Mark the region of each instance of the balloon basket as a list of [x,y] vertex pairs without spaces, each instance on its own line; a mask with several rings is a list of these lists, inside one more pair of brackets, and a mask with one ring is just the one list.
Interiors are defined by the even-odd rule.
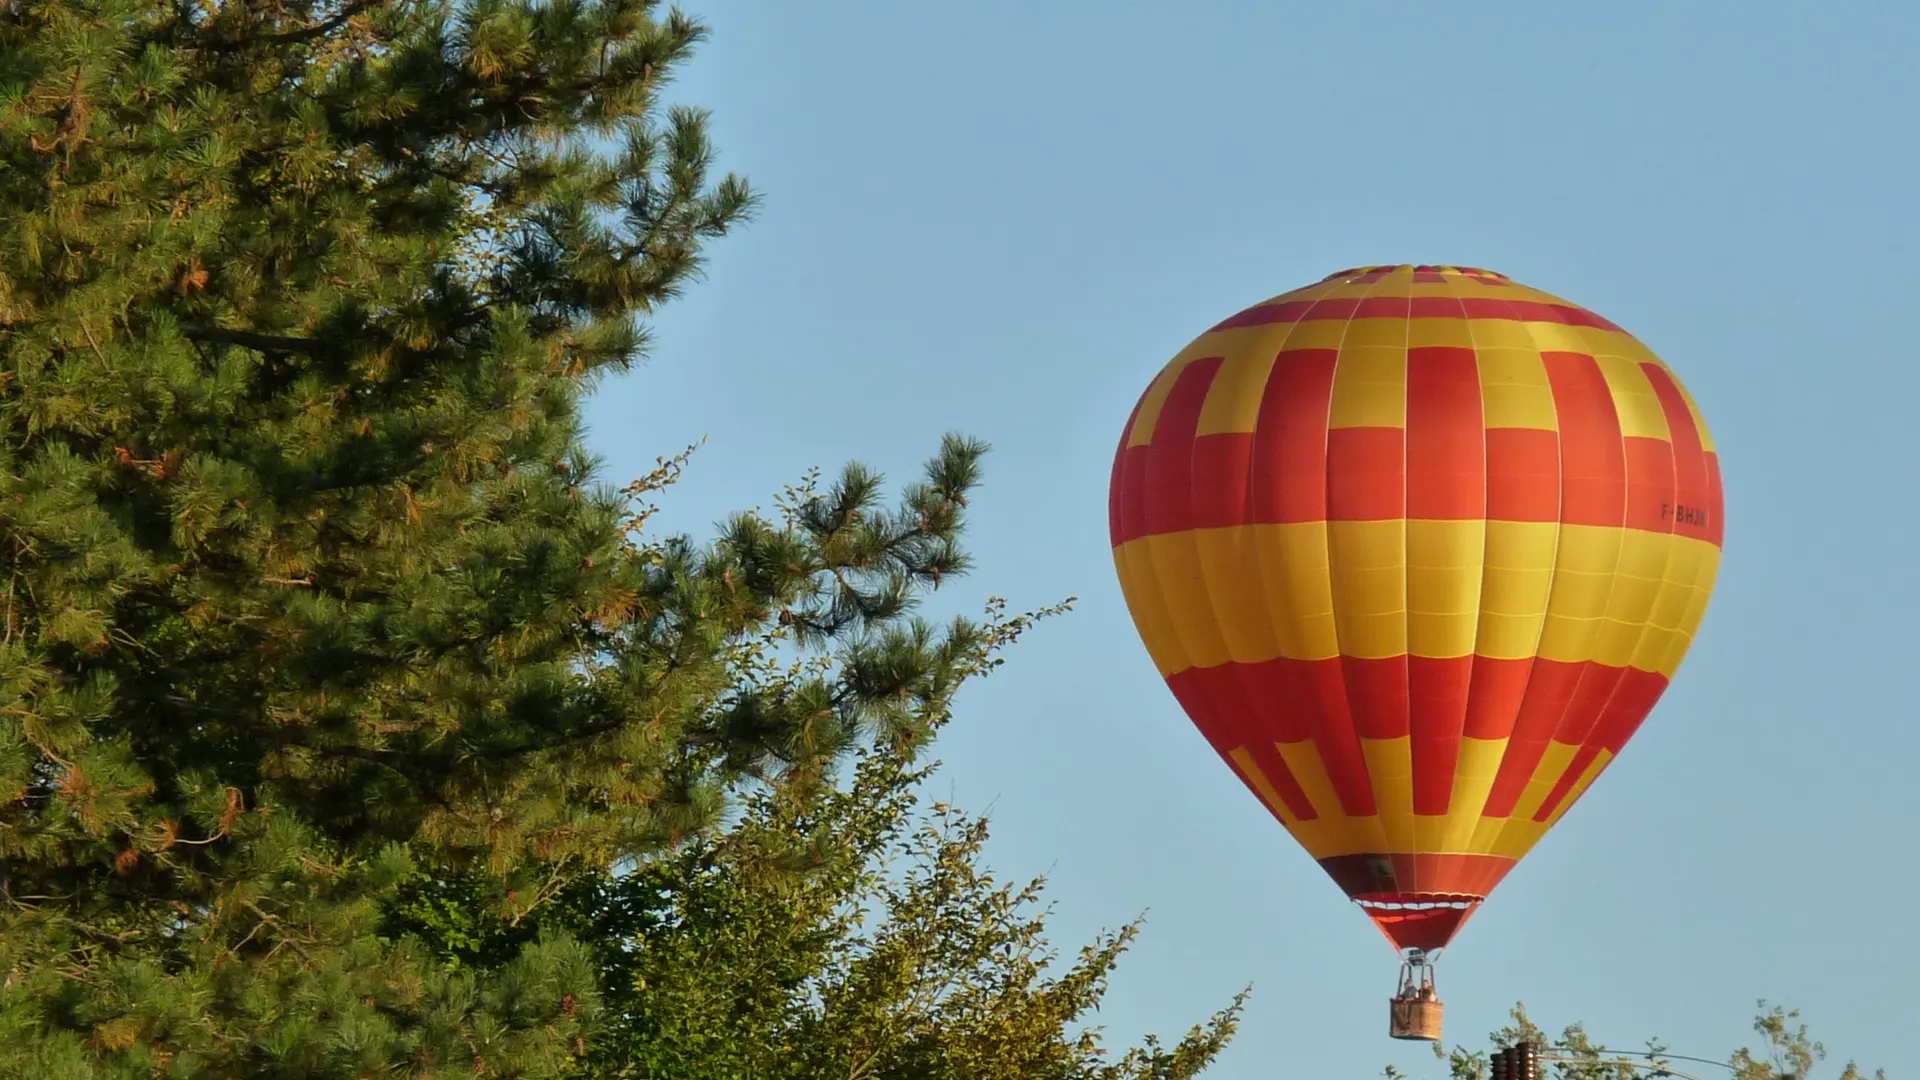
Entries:
[[1425,950],[1408,949],[1402,964],[1398,991],[1390,1001],[1390,1038],[1402,1040],[1436,1042],[1442,1039],[1444,1005],[1438,998],[1434,983],[1432,962]]
[[1406,1000],[1397,998],[1390,1001],[1390,1037],[1401,1040],[1436,1042],[1442,1039],[1444,1004],[1437,1000]]

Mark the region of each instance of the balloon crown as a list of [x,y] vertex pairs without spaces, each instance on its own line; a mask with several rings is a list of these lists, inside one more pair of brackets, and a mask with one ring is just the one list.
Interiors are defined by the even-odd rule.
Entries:
[[1511,285],[1511,278],[1494,271],[1470,266],[1395,264],[1357,267],[1342,270],[1326,276],[1322,282],[1341,280],[1352,282],[1374,281],[1397,274],[1425,277],[1430,275],[1467,277],[1486,284]]

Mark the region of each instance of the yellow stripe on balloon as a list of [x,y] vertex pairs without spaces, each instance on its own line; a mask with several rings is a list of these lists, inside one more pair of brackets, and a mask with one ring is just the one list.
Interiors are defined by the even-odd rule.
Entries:
[[1248,583],[1261,580],[1262,532],[1245,527],[1194,530],[1192,534],[1206,588],[1205,602],[1229,660],[1254,664],[1281,654],[1283,645],[1276,636],[1274,620],[1269,616],[1268,599],[1259,590],[1246,587]]
[[1386,839],[1386,851],[1417,851],[1412,792],[1413,769],[1410,737],[1402,736],[1394,738],[1359,740],[1369,776],[1372,780],[1377,811]]
[[1305,660],[1328,659],[1340,655],[1329,556],[1328,525],[1325,521],[1300,523],[1244,527],[1256,534],[1259,553],[1259,576],[1280,656]]
[[1278,333],[1268,333],[1253,346],[1222,351],[1223,360],[1210,385],[1198,419],[1197,436],[1248,433],[1255,431],[1264,390],[1280,347],[1285,340],[1287,327],[1281,326]]
[[[1360,818],[1349,817],[1342,811],[1341,804],[1323,760],[1313,742],[1306,741],[1274,743],[1277,751],[1318,815],[1317,820],[1329,822],[1344,821],[1349,823],[1348,832],[1358,832],[1363,843],[1385,844],[1385,833],[1380,827],[1377,815]],[[1333,829],[1332,825],[1317,826],[1321,832]]]
[[1414,318],[1406,321],[1404,335],[1405,345],[1408,349],[1438,347],[1471,349],[1476,347],[1475,332],[1479,322],[1450,318]]
[[1475,653],[1492,658],[1517,660],[1532,658],[1536,654],[1543,628],[1554,574],[1560,525],[1549,522],[1514,522],[1492,521],[1487,524],[1484,572]]
[[1191,346],[1166,365],[1149,385],[1141,399],[1124,444],[1129,447],[1145,446],[1151,442],[1161,413],[1181,373],[1201,354]]
[[1316,810],[1317,817],[1303,820],[1292,814],[1250,754],[1243,747],[1230,752],[1229,760],[1314,860],[1362,852],[1425,852],[1493,855],[1517,859],[1526,854],[1607,767],[1614,755],[1600,749],[1547,821],[1531,820],[1548,794],[1561,782],[1579,748],[1554,742],[1536,770],[1526,798],[1510,817],[1483,817],[1483,810],[1508,739],[1464,739],[1462,745],[1454,805],[1445,815],[1421,815],[1412,813],[1409,739],[1403,738],[1362,741],[1381,811],[1373,816],[1343,815],[1312,742],[1275,745]]
[[[1115,548],[1116,569],[1146,645],[1163,675],[1229,662],[1258,663],[1276,659],[1317,660],[1342,655],[1365,658],[1479,655],[1501,659],[1543,658],[1571,663],[1591,661],[1672,675],[1704,616],[1721,552],[1703,539],[1614,527],[1508,522],[1388,521],[1231,526],[1141,537]],[[1446,597],[1466,598],[1475,568],[1468,562],[1453,583],[1429,563],[1410,566],[1408,552],[1467,552],[1484,529],[1484,569],[1470,619],[1448,615]]]
[[1168,609],[1168,598],[1161,590],[1153,569],[1152,547],[1159,537],[1149,537],[1114,548],[1114,559],[1124,598],[1137,626],[1144,645],[1162,677],[1205,664],[1198,663],[1189,655],[1173,630],[1173,618]]
[[1669,441],[1671,436],[1664,409],[1644,369],[1637,363],[1621,355],[1601,354],[1594,358],[1608,385],[1619,420],[1623,438],[1648,438]]
[[1246,749],[1242,747],[1229,752],[1228,757],[1247,782],[1282,823],[1291,828],[1301,820],[1289,809],[1268,778]]
[[1167,630],[1193,666],[1214,667],[1231,659],[1213,609],[1199,557],[1200,548],[1195,529],[1161,535],[1148,548],[1154,581],[1166,606]]
[[1515,820],[1532,818],[1564,774],[1580,748],[1576,745],[1554,740],[1549,743],[1516,804],[1511,816]]
[[1338,521],[1328,523],[1329,555],[1336,629],[1341,656],[1376,659],[1407,654],[1407,579],[1405,562],[1407,521],[1396,519],[1364,522]]
[[1542,825],[1547,828],[1552,828],[1582,796],[1613,759],[1613,754],[1602,747],[1589,762],[1578,779]]
[[1515,348],[1477,344],[1476,351],[1481,380],[1484,421],[1487,428],[1519,428],[1557,430],[1557,413],[1545,365],[1537,351],[1530,347]]
[[1439,658],[1473,655],[1479,625],[1488,524],[1485,520],[1408,520],[1405,525],[1406,635],[1407,650],[1411,655]]
[[1432,821],[1433,825],[1422,825],[1418,831],[1424,851],[1429,837],[1432,842],[1431,851],[1468,852],[1509,742],[1506,738],[1490,739],[1463,737],[1460,744],[1451,803],[1446,814],[1421,816],[1421,823]]
[[[1359,345],[1348,343],[1341,346],[1335,367],[1328,423],[1329,429],[1365,427],[1404,427],[1406,414],[1406,351],[1399,346]],[[1349,325],[1359,327],[1370,320],[1363,320]]]

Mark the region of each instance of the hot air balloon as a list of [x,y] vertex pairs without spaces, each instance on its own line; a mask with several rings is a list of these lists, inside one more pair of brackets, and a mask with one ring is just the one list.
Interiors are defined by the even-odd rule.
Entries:
[[1233,772],[1390,941],[1403,960],[1389,1034],[1438,1040],[1441,1016],[1431,965],[1484,899],[1616,758],[1667,687],[1703,620],[1722,545],[1722,490],[1716,450],[1696,404],[1669,368],[1634,337],[1592,312],[1489,271],[1467,267],[1398,265],[1351,269],[1253,306],[1213,326],[1176,355],[1144,391],[1127,422],[1111,473],[1110,526],[1115,565],[1136,629],[1179,704]]

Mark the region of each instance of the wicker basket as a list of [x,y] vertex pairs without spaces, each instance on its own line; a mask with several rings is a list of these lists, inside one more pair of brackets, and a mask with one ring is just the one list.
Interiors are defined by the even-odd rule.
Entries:
[[1426,1041],[1439,1041],[1442,1036],[1444,1005],[1438,1000],[1414,998],[1401,998],[1390,1000],[1390,1036],[1395,1039]]

